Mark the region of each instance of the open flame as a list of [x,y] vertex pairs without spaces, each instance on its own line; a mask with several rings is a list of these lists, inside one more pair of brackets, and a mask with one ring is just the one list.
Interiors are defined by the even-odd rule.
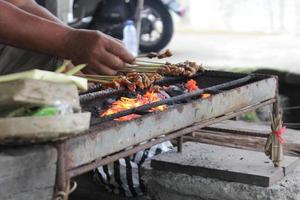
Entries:
[[192,79],[190,79],[185,85],[185,86],[188,90],[190,92],[194,91],[199,89],[199,88],[196,81]]
[[[136,98],[132,98],[122,97],[117,101],[113,102],[109,109],[108,109],[100,115],[103,116],[101,117],[114,114],[123,111],[134,108],[161,100],[161,99],[157,93],[153,91],[149,91],[143,95],[138,94]],[[200,89],[197,84],[196,80],[190,79],[185,85],[185,86],[189,92],[192,92],[196,90]],[[121,121],[126,121],[137,118],[141,117],[141,115],[137,114],[132,114],[125,116],[116,119],[114,120]],[[151,112],[158,111],[163,111],[167,109],[167,105],[163,105],[156,107],[149,110],[147,111]],[[201,98],[207,98],[212,95],[205,93],[203,94],[202,94]]]
[[[196,81],[192,79],[190,79],[185,85],[185,86],[188,90],[190,92],[196,91],[196,90],[200,89]],[[208,93],[205,93],[201,95],[201,99],[202,98],[204,99],[209,97],[212,95]]]
[[[113,102],[110,108],[105,111],[105,112],[101,114],[101,116],[105,116],[117,113],[126,110],[135,108],[140,106],[159,101],[160,99],[157,94],[158,93],[148,91],[147,93],[143,95],[139,95],[135,98],[131,98],[121,97],[120,100]],[[131,114],[126,116],[115,119],[115,120],[120,121],[125,121],[141,117],[141,115],[135,114]],[[165,104],[160,106],[156,107],[148,111],[152,112],[157,111],[162,111],[168,108]]]

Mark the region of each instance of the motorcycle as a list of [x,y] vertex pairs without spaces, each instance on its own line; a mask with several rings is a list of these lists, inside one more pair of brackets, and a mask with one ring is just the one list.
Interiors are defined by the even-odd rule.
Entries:
[[70,0],[66,1],[60,0],[38,0],[39,3],[46,7],[66,23],[75,28],[83,28],[101,31],[116,38],[121,39],[123,38],[123,29],[126,21],[129,20],[136,22],[139,38],[139,48],[141,52],[157,52],[167,46],[173,36],[174,30],[174,23],[170,12],[173,12],[180,16],[184,16],[186,10],[175,0],[87,0]]

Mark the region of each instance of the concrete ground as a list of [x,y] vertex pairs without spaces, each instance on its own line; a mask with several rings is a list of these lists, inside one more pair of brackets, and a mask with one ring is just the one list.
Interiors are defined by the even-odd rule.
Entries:
[[183,31],[177,31],[174,35],[173,39],[168,47],[176,54],[169,61],[175,61],[194,60],[202,63],[210,68],[220,69],[227,68],[225,69],[242,68],[267,68],[285,71],[293,73],[300,73],[300,36],[284,35],[243,34],[221,34],[217,33],[211,34]]

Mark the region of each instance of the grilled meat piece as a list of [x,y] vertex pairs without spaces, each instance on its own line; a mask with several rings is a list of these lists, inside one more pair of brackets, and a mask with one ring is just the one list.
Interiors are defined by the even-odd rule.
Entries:
[[158,55],[159,54],[155,52],[151,52],[149,53],[148,53],[146,57],[152,59],[152,58],[156,58]]
[[202,65],[198,65],[196,62],[184,61],[186,62],[176,64],[166,63],[165,66],[164,66],[158,70],[158,74],[159,73],[163,75],[174,76],[191,76],[197,73],[198,71],[203,70],[203,69]]
[[158,59],[162,59],[173,56],[172,52],[171,52],[168,48],[165,52],[161,53],[160,52],[157,56]]
[[135,88],[145,89],[151,87],[154,82],[161,79],[162,78],[159,74],[153,73],[146,74],[142,73],[132,72],[130,73],[129,73],[125,76],[120,76],[112,81],[112,83],[105,84],[104,87],[115,88],[115,89],[126,88],[130,90],[130,91],[134,91],[137,89]]
[[173,56],[172,52],[168,49],[166,51],[161,53],[151,52],[147,54],[144,56],[142,57],[146,57],[151,59],[154,58],[162,59]]

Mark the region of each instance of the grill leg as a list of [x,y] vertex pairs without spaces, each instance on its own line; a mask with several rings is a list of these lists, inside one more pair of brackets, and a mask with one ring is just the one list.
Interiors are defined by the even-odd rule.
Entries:
[[181,136],[177,138],[177,151],[178,153],[182,153],[183,143],[183,136]]
[[59,199],[66,200],[68,199],[68,195],[69,179],[67,175],[66,168],[66,161],[65,148],[65,144],[64,142],[60,142],[55,146],[57,147],[58,155],[57,167],[56,184],[56,188],[54,200]]

